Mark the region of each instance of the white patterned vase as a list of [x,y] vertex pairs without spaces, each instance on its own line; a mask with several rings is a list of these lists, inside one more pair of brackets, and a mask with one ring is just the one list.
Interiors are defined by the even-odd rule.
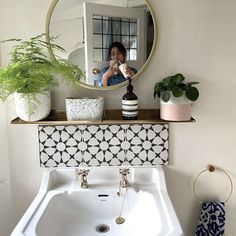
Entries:
[[33,122],[41,120],[45,118],[50,114],[51,110],[51,95],[50,91],[45,91],[45,93],[41,94],[29,94],[25,95],[21,93],[14,93],[14,100],[16,112],[19,118],[24,121]]

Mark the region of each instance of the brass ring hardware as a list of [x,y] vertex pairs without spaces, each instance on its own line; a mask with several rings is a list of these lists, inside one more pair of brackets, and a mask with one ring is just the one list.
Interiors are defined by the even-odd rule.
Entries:
[[203,203],[199,197],[198,196],[196,192],[196,184],[199,176],[203,173],[207,171],[211,172],[215,172],[213,171],[218,170],[222,172],[226,175],[230,182],[230,191],[229,195],[224,202],[225,204],[228,201],[232,194],[233,190],[233,184],[232,180],[230,176],[224,169],[217,167],[216,167],[212,165],[208,165],[207,168],[199,172],[196,177],[194,181],[193,187],[193,191],[196,198],[201,204]]
[[93,68],[92,71],[93,75],[94,73],[95,75],[100,73],[100,70],[97,68]]

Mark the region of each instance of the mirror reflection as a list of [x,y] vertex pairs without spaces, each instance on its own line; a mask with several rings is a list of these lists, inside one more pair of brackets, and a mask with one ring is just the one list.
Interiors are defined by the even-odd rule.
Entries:
[[[66,49],[67,53],[62,53],[55,55],[68,60],[82,69],[86,75],[82,83],[99,88],[119,85],[126,81],[127,77],[137,78],[140,71],[147,60],[152,49],[154,38],[154,34],[153,19],[149,8],[144,0],[92,0],[88,1],[78,0],[56,0],[56,5],[52,12],[49,28],[49,35],[54,37],[58,36],[54,42]],[[123,72],[120,68],[124,68]]]

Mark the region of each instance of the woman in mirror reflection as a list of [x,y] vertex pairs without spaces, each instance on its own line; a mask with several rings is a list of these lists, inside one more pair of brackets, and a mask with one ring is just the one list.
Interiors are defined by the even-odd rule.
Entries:
[[105,67],[102,69],[100,71],[101,85],[104,86],[110,86],[118,84],[124,82],[129,77],[131,78],[133,75],[137,73],[137,69],[130,67],[126,67],[125,74],[125,76],[122,74],[119,68],[119,65],[125,63],[126,56],[127,52],[125,47],[124,47],[122,43],[118,42],[113,42],[110,46],[108,50],[108,58],[110,61],[110,66]]

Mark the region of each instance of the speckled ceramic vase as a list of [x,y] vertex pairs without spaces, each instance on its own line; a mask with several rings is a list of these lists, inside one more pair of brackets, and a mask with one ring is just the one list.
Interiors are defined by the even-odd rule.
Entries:
[[171,93],[171,97],[169,101],[168,102],[164,102],[161,98],[160,101],[160,118],[164,120],[171,121],[186,121],[191,119],[191,101],[184,95],[180,97],[174,97]]
[[102,120],[103,116],[104,104],[104,99],[103,97],[91,98],[83,97],[85,98],[66,98],[66,112],[67,120]]

